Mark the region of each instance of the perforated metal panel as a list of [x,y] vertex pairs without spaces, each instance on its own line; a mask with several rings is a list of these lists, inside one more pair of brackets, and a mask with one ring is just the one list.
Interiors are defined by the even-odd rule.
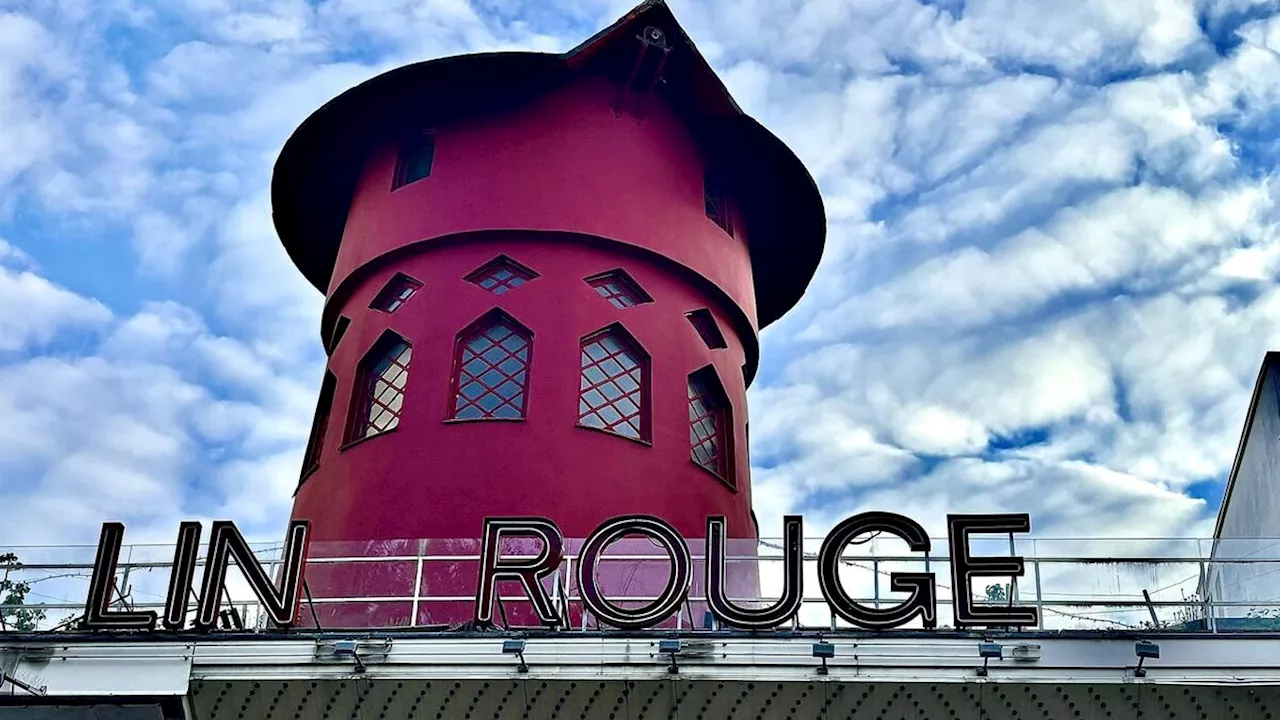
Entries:
[[1077,720],[1269,720],[1280,715],[1280,687],[1195,687],[1130,683],[1122,685],[1041,685],[990,683],[948,684],[869,684],[816,680],[810,683],[727,682],[691,681],[676,676],[665,680],[630,681],[539,680],[523,678],[483,681],[399,681],[352,678],[346,680],[198,682],[192,684],[193,713],[198,720],[561,720],[798,720],[822,717],[858,720]]

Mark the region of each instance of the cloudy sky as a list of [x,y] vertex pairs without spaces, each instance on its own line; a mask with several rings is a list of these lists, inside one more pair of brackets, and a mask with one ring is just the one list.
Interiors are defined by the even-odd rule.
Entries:
[[[1035,4],[1010,0],[672,0],[673,9],[743,106],[796,149],[822,187],[831,224],[827,254],[805,301],[764,335],[762,370],[751,394],[753,480],[763,533],[776,534],[782,512],[803,511],[813,531],[859,509],[898,509],[939,530],[946,511],[1029,511],[1041,536],[1180,536],[1209,534],[1262,353],[1280,345],[1280,194],[1273,169],[1280,157],[1280,3],[1245,0],[1057,0]],[[566,50],[629,9],[628,0],[31,0],[0,0],[0,413],[0,518],[3,543],[93,542],[105,518],[129,522],[129,541],[170,539],[180,518],[231,518],[259,539],[279,538],[295,484],[324,360],[317,333],[322,299],[292,268],[271,228],[268,193],[271,164],[288,134],[314,107],[361,80],[405,62],[473,50]]]

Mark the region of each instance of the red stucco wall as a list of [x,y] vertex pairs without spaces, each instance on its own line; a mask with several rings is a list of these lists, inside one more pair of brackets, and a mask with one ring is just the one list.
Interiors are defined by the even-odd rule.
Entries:
[[[702,155],[685,126],[657,97],[630,98],[627,113],[614,113],[616,86],[588,77],[518,111],[438,127],[431,177],[391,191],[398,139],[374,151],[357,186],[326,305],[326,325],[343,315],[351,322],[327,365],[338,381],[318,466],[298,489],[293,516],[311,520],[316,543],[384,554],[368,541],[479,537],[485,515],[542,515],[556,520],[567,538],[582,538],[609,516],[650,513],[670,521],[686,538],[702,538],[707,514],[727,515],[730,537],[753,538],[743,366],[757,357],[753,284],[742,219],[735,211],[733,237],[704,215]],[[524,421],[447,421],[456,334],[493,308],[500,308],[533,332],[532,357]],[[577,427],[581,338],[615,323],[623,325],[651,357],[650,394],[651,444]],[[389,328],[414,346],[401,417],[396,430],[342,448],[359,361]],[[690,459],[687,375],[711,364],[731,402],[734,491]],[[463,279],[501,253],[539,273],[539,277],[506,295],[495,295]],[[622,267],[654,301],[628,309],[614,308],[583,281],[585,277]],[[308,571],[316,596],[382,595],[378,577]],[[368,308],[374,296],[399,271],[424,284],[406,304],[391,315]],[[729,347],[710,350],[684,316],[702,307],[712,312]],[[460,589],[428,572],[423,584]],[[395,624],[369,616],[353,625]]]
[[330,289],[330,297],[340,297],[352,272],[387,251],[413,243],[481,229],[530,229],[578,232],[650,249],[691,269],[730,296],[755,329],[755,303],[746,227],[735,217],[735,237],[728,236],[705,215],[703,201],[704,158],[687,128],[661,99],[652,95],[630,96],[620,116],[613,109],[619,86],[589,75],[516,111],[439,126],[431,178],[390,192],[399,140],[390,141],[371,156],[354,196]]
[[[357,283],[341,312],[352,321],[328,364],[337,379],[336,400],[318,467],[297,494],[294,516],[312,520],[316,541],[344,540],[478,537],[484,515],[544,515],[555,520],[568,537],[583,537],[608,516],[645,512],[664,517],[688,537],[702,537],[706,514],[726,514],[734,536],[752,537],[742,340],[733,333],[715,299],[656,261],[575,237],[527,236],[507,231],[456,243],[421,246],[424,250],[389,263]],[[525,421],[447,421],[456,334],[494,306],[503,309],[534,333]],[[581,337],[620,322],[651,356],[651,445],[577,427]],[[339,450],[358,362],[388,328],[409,340],[414,348],[398,429]],[[733,406],[736,493],[690,460],[687,374],[713,364]],[[504,295],[497,296],[462,279],[501,252],[541,274],[538,278]],[[601,298],[582,278],[621,266],[655,301],[620,310]],[[367,309],[374,296],[397,271],[422,281],[424,286],[393,315]],[[729,348],[709,350],[685,317],[685,312],[707,307],[717,319]]]

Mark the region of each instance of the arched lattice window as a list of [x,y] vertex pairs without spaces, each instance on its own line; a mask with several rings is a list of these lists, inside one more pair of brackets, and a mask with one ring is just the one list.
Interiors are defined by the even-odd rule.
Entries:
[[649,393],[649,359],[636,341],[620,327],[616,325],[583,338],[581,346],[580,416],[579,425],[604,431],[642,442],[650,442],[648,399]]
[[326,431],[330,419],[333,399],[336,386],[336,378],[333,373],[326,370],[319,396],[307,447],[304,456],[302,475],[303,480],[319,467],[319,463],[323,448]]
[[453,400],[449,418],[458,420],[521,419],[525,417],[533,336],[529,331],[508,315],[500,311],[493,311],[481,318],[459,334],[456,344],[452,385]]
[[411,346],[405,339],[392,332],[386,332],[361,361],[357,375],[351,415],[346,439],[348,443],[376,435],[397,428],[400,418],[411,357]]
[[696,464],[710,472],[731,487],[736,488],[736,483],[732,472],[733,460],[731,441],[733,431],[731,408],[726,394],[713,368],[709,366],[689,375],[688,388],[691,458]]

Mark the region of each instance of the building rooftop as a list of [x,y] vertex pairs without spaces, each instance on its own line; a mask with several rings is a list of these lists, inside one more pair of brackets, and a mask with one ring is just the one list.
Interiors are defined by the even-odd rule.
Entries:
[[565,53],[505,52],[452,56],[403,66],[368,80],[334,98],[306,119],[287,141],[277,161],[272,182],[273,219],[278,234],[291,258],[307,279],[324,293],[328,290],[356,181],[370,149],[381,139],[408,127],[503,111],[547,93],[584,73],[602,74],[625,81],[633,69],[639,35],[657,29],[662,37],[649,38],[670,47],[655,90],[669,101],[689,127],[697,141],[728,180],[746,218],[760,327],[768,326],[798,302],[816,270],[825,243],[825,214],[818,188],[801,162],[779,139],[741,110],[662,0],[647,0],[586,42]]

